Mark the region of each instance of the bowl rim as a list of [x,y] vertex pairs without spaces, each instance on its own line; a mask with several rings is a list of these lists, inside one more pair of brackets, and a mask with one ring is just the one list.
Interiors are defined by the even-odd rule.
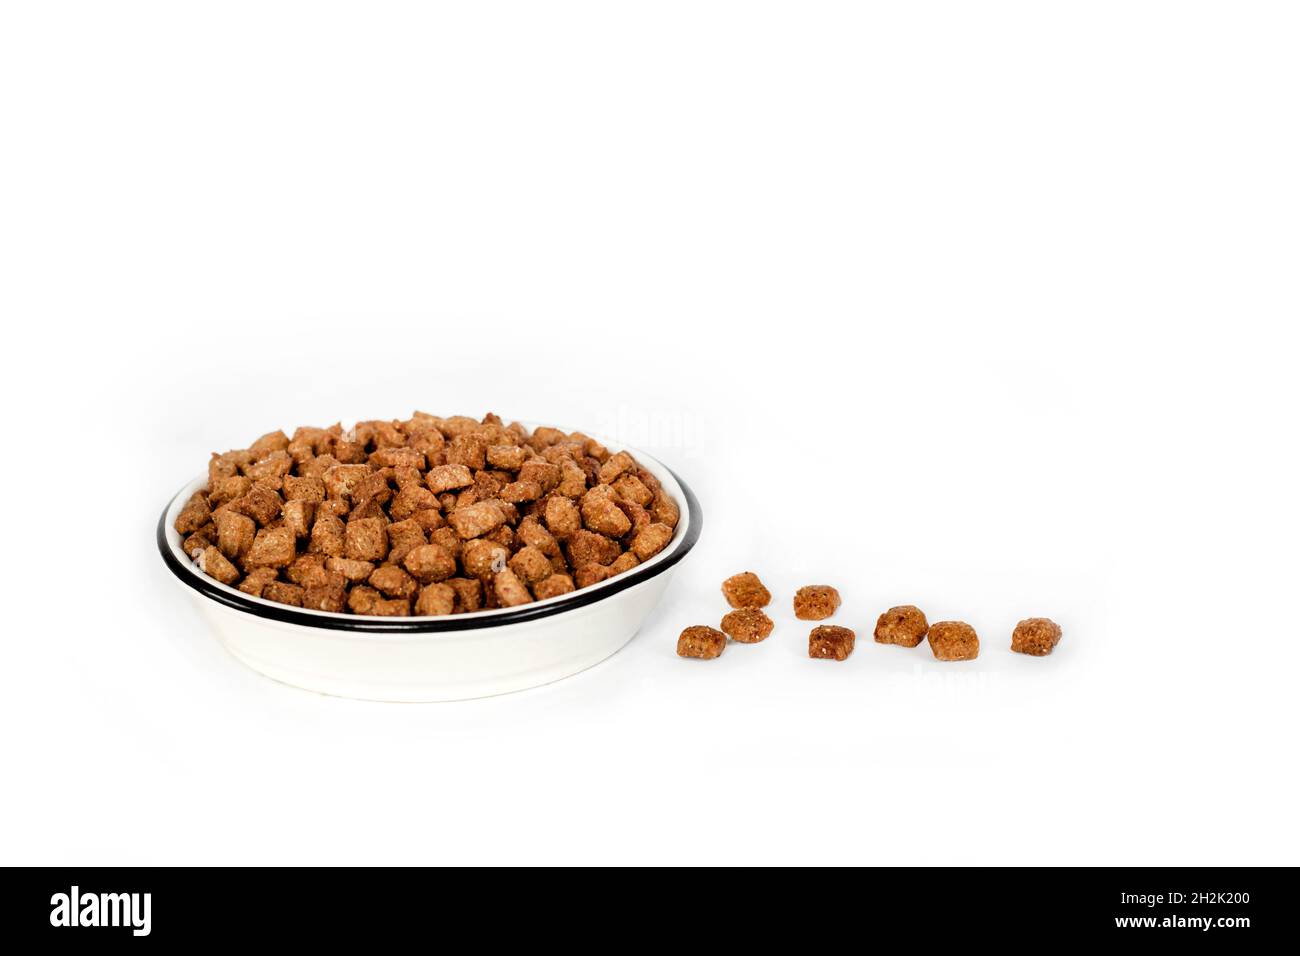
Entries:
[[267,620],[326,630],[386,634],[425,634],[471,630],[529,622],[589,606],[668,571],[684,558],[697,543],[702,529],[702,510],[696,495],[675,471],[651,455],[626,447],[639,461],[651,461],[675,480],[685,504],[686,527],[683,533],[649,561],[605,581],[560,596],[512,608],[500,608],[454,615],[390,618],[310,610],[253,598],[198,571],[192,562],[178,556],[179,547],[169,540],[168,516],[176,502],[196,481],[187,482],[166,504],[157,522],[156,541],[164,563],[182,584],[222,606]]

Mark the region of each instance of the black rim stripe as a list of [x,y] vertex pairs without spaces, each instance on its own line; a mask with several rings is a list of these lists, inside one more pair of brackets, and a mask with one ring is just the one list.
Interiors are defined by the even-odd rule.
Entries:
[[167,538],[166,518],[171,502],[164,509],[157,525],[157,543],[165,564],[183,583],[219,604],[266,619],[321,629],[378,633],[432,633],[493,627],[532,621],[595,603],[662,573],[681,561],[697,542],[702,528],[702,511],[695,495],[676,473],[664,466],[678,483],[686,504],[689,526],[680,542],[668,545],[675,550],[653,566],[640,566],[615,577],[605,587],[581,589],[553,601],[499,611],[483,618],[470,618],[460,615],[433,617],[368,620],[340,615],[314,615],[288,605],[262,604],[232,589],[228,590],[205,574],[197,573],[174,554]]

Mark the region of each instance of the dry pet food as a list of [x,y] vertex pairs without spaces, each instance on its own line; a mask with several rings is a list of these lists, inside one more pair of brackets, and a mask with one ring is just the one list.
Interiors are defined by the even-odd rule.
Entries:
[[855,643],[855,632],[848,628],[834,625],[820,625],[812,630],[809,636],[809,657],[816,659],[828,659],[843,661],[852,653]]
[[729,612],[721,621],[721,630],[733,640],[742,643],[758,643],[767,638],[773,630],[774,623],[763,611],[756,608],[742,608]]
[[352,429],[306,427],[266,434],[246,448],[211,456],[206,487],[189,498],[174,522],[185,552],[205,574],[248,594],[314,610],[390,616],[430,616],[516,606],[565,594],[635,568],[663,550],[672,539],[681,511],[656,478],[625,451],[612,452],[587,435],[504,423],[498,416],[445,418],[417,412],[405,420],[359,422]]
[[967,622],[939,622],[929,626],[928,637],[935,659],[945,661],[962,661],[975,659],[979,652],[979,640],[975,630]]
[[688,627],[682,631],[678,639],[677,652],[679,656],[704,659],[713,659],[718,657],[725,647],[726,636],[723,632],[707,626],[699,625]]
[[1030,618],[1019,622],[1013,631],[1011,647],[1011,651],[1036,656],[1045,656],[1051,653],[1062,637],[1062,630],[1058,624],[1047,618]]
[[839,593],[834,587],[826,585],[809,585],[799,589],[794,596],[793,605],[796,618],[803,620],[823,620],[833,615],[842,603]]
[[925,615],[916,606],[907,605],[893,607],[878,617],[874,633],[875,642],[886,644],[892,644],[912,648],[920,644],[925,638],[929,629]]
[[722,592],[732,608],[763,608],[771,601],[771,594],[755,573],[747,571],[731,576],[722,583]]

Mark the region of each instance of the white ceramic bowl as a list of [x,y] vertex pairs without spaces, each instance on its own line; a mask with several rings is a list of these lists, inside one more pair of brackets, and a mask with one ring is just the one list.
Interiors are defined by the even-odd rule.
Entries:
[[628,448],[641,465],[652,473],[681,507],[681,517],[669,546],[646,562],[611,579],[571,593],[519,607],[436,617],[395,618],[325,612],[292,607],[247,595],[202,573],[181,549],[181,536],[173,529],[176,515],[191,495],[206,484],[206,474],[186,484],[165,508],[158,525],[157,542],[164,561],[228,650],[252,669],[283,683],[330,695],[382,701],[409,702],[442,701],[490,696],[542,685],[577,673],[611,656],[631,639],[662,596],[676,566],[697,542],[702,525],[702,511],[693,493],[669,468],[645,453]]

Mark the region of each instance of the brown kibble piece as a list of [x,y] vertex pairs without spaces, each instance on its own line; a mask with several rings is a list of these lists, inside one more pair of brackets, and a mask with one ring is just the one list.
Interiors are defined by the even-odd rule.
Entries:
[[508,567],[524,582],[531,585],[541,581],[550,575],[553,570],[551,563],[547,556],[535,547],[526,546],[518,551],[508,562]]
[[463,567],[466,573],[480,579],[488,579],[505,568],[510,554],[505,547],[495,542],[484,539],[476,539],[465,543],[461,558]]
[[411,609],[410,599],[398,598],[393,599],[381,600],[376,601],[369,613],[373,615],[386,617],[409,616]]
[[561,478],[555,489],[557,494],[570,498],[579,498],[585,493],[587,486],[587,476],[585,470],[570,458],[565,458],[559,462]]
[[664,524],[652,523],[647,525],[638,532],[631,545],[631,550],[640,561],[645,561],[662,550],[672,540],[673,530]]
[[382,560],[388,555],[389,545],[385,519],[381,517],[370,517],[350,520],[345,527],[345,555],[348,559],[371,561]]
[[394,466],[393,471],[393,479],[400,490],[409,489],[418,489],[426,493],[427,499],[432,502],[437,497],[427,490],[421,470],[413,467],[405,466]]
[[475,481],[473,485],[458,494],[456,501],[457,506],[466,506],[476,502],[491,499],[498,499],[499,494],[505,483],[492,473],[485,471],[478,471],[475,476]]
[[325,567],[327,556],[316,553],[310,553],[299,556],[286,570],[285,575],[290,582],[303,587],[319,585],[325,583],[332,575]]
[[543,493],[551,491],[557,486],[561,478],[561,470],[559,466],[553,463],[537,459],[532,459],[524,463],[520,468],[518,474],[518,480],[536,482],[541,488]]
[[609,567],[595,563],[589,563],[577,568],[574,574],[574,578],[577,588],[584,588],[608,579],[614,574]]
[[532,435],[528,442],[531,447],[539,450],[561,441],[566,437],[565,433],[555,428],[542,426],[534,430]]
[[313,525],[308,551],[334,556],[343,556],[345,548],[345,526],[342,520],[334,514],[326,512],[317,515]]
[[378,591],[367,585],[356,585],[348,593],[347,606],[353,613],[365,615],[371,614],[376,604],[381,601],[382,597]]
[[726,645],[726,636],[723,632],[707,626],[699,625],[687,627],[681,632],[677,644],[677,654],[682,657],[702,659],[713,659],[720,656]]
[[383,502],[375,498],[366,498],[360,500],[351,510],[346,517],[349,522],[362,519],[374,518],[384,520]]
[[635,462],[630,455],[625,452],[619,452],[609,457],[600,467],[598,474],[598,481],[602,484],[609,484],[626,471],[635,467]]
[[521,504],[537,500],[542,496],[543,492],[541,485],[534,481],[516,481],[507,484],[500,490],[501,499],[510,503]]
[[1052,620],[1045,618],[1029,618],[1019,622],[1013,631],[1011,647],[1012,651],[1033,656],[1045,656],[1050,654],[1061,639],[1062,628]]
[[457,593],[454,588],[444,583],[435,583],[424,586],[420,591],[415,606],[415,615],[420,616],[439,616],[452,614],[455,609],[455,605]]
[[294,533],[296,538],[307,538],[310,532],[317,502],[302,500],[293,500],[285,503],[283,509],[283,521]]
[[387,564],[374,569],[368,580],[369,584],[390,598],[395,597],[408,598],[415,594],[418,588],[416,580],[404,570],[396,565]]
[[279,516],[283,501],[277,493],[260,485],[254,484],[247,493],[229,504],[230,509],[253,518],[260,526],[266,526]]
[[387,558],[387,562],[400,564],[411,551],[428,543],[424,530],[417,522],[411,519],[407,519],[389,524],[386,529],[389,540],[389,552]]
[[811,630],[809,637],[809,657],[816,659],[831,659],[843,662],[852,652],[855,645],[855,633],[851,629],[833,625],[821,625]]
[[217,534],[217,546],[225,557],[233,561],[242,560],[252,547],[256,532],[255,522],[247,516],[223,508],[212,515]]
[[467,433],[455,436],[447,446],[446,455],[448,463],[455,465],[462,465],[475,470],[483,469],[486,463],[485,454],[487,445],[482,437],[476,434]]
[[723,582],[722,589],[725,598],[733,608],[763,608],[771,601],[771,594],[754,572],[747,571],[732,576]]
[[299,607],[303,606],[304,589],[296,585],[279,581],[275,581],[268,584],[263,590],[262,597],[278,603]]
[[425,532],[431,532],[446,526],[445,520],[437,506],[416,511],[412,514],[410,520],[415,521]]
[[573,534],[581,529],[582,519],[578,506],[569,498],[557,495],[548,499],[545,503],[542,514],[547,528],[553,535],[562,536]]
[[430,469],[426,475],[426,483],[432,493],[437,494],[471,486],[474,482],[474,478],[469,468],[462,464],[443,464]]
[[271,479],[281,479],[291,471],[293,464],[293,460],[287,452],[277,451],[266,457],[259,460],[245,469],[245,475],[255,482]]
[[680,510],[676,503],[666,494],[661,490],[656,493],[649,510],[654,521],[667,525],[673,529],[677,526],[680,516]]
[[796,618],[803,620],[823,620],[833,615],[841,604],[841,598],[836,588],[826,585],[809,585],[799,589],[794,596],[793,605]]
[[572,577],[566,573],[553,573],[534,586],[534,595],[537,600],[542,600],[573,592],[576,588]]
[[446,440],[436,428],[419,428],[411,432],[409,443],[410,447],[422,453],[425,457],[428,466],[445,463],[445,448]]
[[929,628],[925,615],[916,606],[907,605],[892,607],[878,617],[874,633],[874,640],[879,643],[890,644],[912,648],[920,644],[925,638]]
[[338,458],[328,454],[305,460],[298,467],[298,475],[302,477],[316,477],[323,478],[333,466],[343,463],[359,463],[359,461],[342,461]]
[[721,630],[735,641],[742,643],[757,643],[766,639],[772,632],[774,623],[764,612],[756,608],[741,608],[730,612],[721,620]]
[[285,526],[270,528],[264,528],[258,531],[245,560],[247,567],[286,567],[293,562],[296,556],[296,537],[292,529]]
[[242,476],[212,479],[209,484],[208,503],[214,509],[245,495],[254,486],[250,480]]
[[273,452],[286,450],[289,444],[289,439],[282,430],[266,433],[249,446],[249,450],[255,461]]
[[203,533],[195,532],[186,537],[182,542],[181,547],[182,551],[192,560],[197,560],[198,554],[203,550],[213,545],[212,540]]
[[654,496],[648,487],[636,476],[631,474],[624,474],[614,481],[611,486],[619,498],[643,507],[648,507],[653,502]]
[[554,535],[541,525],[536,517],[531,515],[520,521],[517,531],[517,539],[524,546],[534,546],[550,557],[557,557],[561,555],[561,550],[559,542]]
[[601,565],[607,565],[613,562],[621,552],[618,542],[587,530],[580,530],[566,540],[565,547],[571,567],[578,568],[593,563]]
[[583,496],[580,509],[583,522],[589,530],[615,538],[620,537],[631,529],[631,523],[627,516],[615,501],[613,495],[602,485],[589,491]]
[[257,597],[261,597],[266,586],[278,578],[278,570],[271,568],[259,568],[251,571],[237,587],[242,592]]
[[183,536],[197,531],[208,523],[211,513],[208,500],[204,493],[200,491],[191,495],[186,504],[178,514],[174,524],[175,530]]
[[533,598],[527,587],[513,570],[508,568],[497,573],[494,579],[493,586],[498,601],[502,607],[512,607],[532,602]]
[[358,507],[371,501],[380,506],[387,505],[392,499],[393,495],[389,482],[391,475],[391,469],[384,468],[378,471],[374,471],[353,485],[351,489],[350,500]]
[[347,581],[354,583],[366,580],[374,569],[374,565],[370,562],[331,556],[327,558],[325,566],[327,570],[343,574]]
[[372,472],[367,464],[342,464],[331,467],[323,474],[323,481],[329,497],[336,498],[351,499],[354,488],[371,476]]
[[979,654],[979,641],[975,629],[965,622],[938,622],[930,626],[927,636],[935,658],[944,661],[974,660]]
[[464,543],[451,526],[443,526],[429,533],[429,543],[438,545],[460,559],[464,548]]
[[647,510],[636,504],[619,499],[615,502],[628,518],[631,523],[631,530],[629,534],[633,539],[645,528],[654,523],[650,514]]
[[389,516],[397,522],[411,517],[422,511],[438,508],[438,501],[436,495],[425,486],[409,483],[402,487],[392,500],[389,509]]
[[305,588],[302,597],[302,606],[308,609],[338,613],[343,612],[346,606],[347,580],[340,574],[336,572],[327,576],[323,582]]
[[237,462],[231,458],[232,452],[221,455],[212,452],[208,465],[208,477],[210,486],[223,479],[237,476],[239,471]]
[[458,577],[449,579],[444,583],[451,587],[456,593],[456,611],[461,612],[470,612],[480,610],[482,606],[482,600],[483,594],[481,581],[471,578]]
[[326,486],[322,479],[314,477],[297,477],[289,475],[284,478],[284,497],[286,501],[300,501],[320,502],[326,499]]
[[522,447],[511,445],[489,445],[486,450],[486,461],[492,468],[510,471],[518,471],[526,459],[526,452]]
[[641,560],[631,551],[627,551],[620,555],[608,566],[611,573],[615,575],[622,573],[638,566]]
[[[316,512],[317,517],[324,515],[340,519],[344,519],[352,509],[349,503],[342,499],[329,499],[318,504]],[[342,530],[340,526],[340,535],[342,534]]]
[[458,507],[448,515],[448,521],[456,532],[465,540],[481,537],[491,532],[505,523],[505,513],[495,501],[483,501],[474,504]]
[[224,584],[233,585],[240,577],[238,569],[226,559],[216,547],[210,547],[199,553],[198,563],[200,570],[206,574]]
[[384,468],[399,468],[419,470],[426,467],[425,455],[419,450],[406,447],[387,447],[376,450],[370,457],[369,463]]
[[436,544],[427,544],[415,548],[408,552],[403,560],[403,565],[407,571],[422,583],[427,584],[442,581],[455,575],[457,570],[457,564],[455,556],[444,548]]

